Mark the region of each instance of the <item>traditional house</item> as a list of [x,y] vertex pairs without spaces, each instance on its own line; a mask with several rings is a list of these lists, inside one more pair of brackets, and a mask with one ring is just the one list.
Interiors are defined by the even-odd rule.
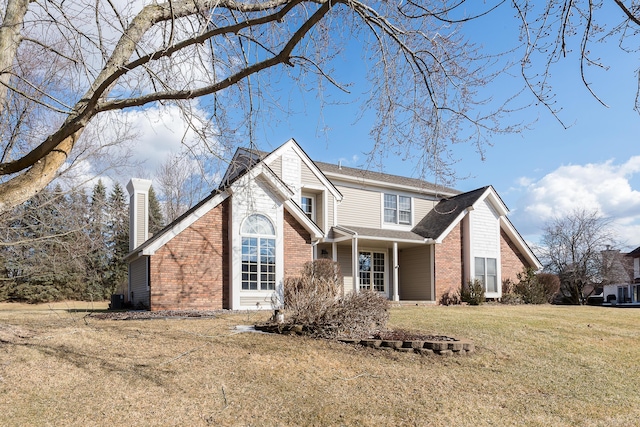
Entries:
[[640,246],[624,256],[630,264],[628,269],[631,277],[627,280],[604,285],[603,288],[602,299],[605,305],[621,305],[640,306]]
[[134,179],[127,186],[131,199],[131,213],[128,302],[155,310],[172,309],[250,309],[271,308],[271,297],[288,275],[297,275],[305,262],[327,257],[339,263],[344,277],[344,293],[371,289],[395,301],[438,302],[443,294],[477,278],[484,284],[487,298],[501,298],[503,279],[513,279],[526,268],[538,269],[542,266],[507,217],[508,210],[492,186],[464,193],[420,180],[312,161],[293,139],[269,153],[238,149],[218,189],[154,236],[149,237],[147,229],[148,216],[147,195],[150,181]]

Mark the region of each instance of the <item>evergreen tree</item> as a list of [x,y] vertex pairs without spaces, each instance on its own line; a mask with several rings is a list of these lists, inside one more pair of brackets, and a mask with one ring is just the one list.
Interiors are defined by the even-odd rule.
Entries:
[[88,283],[87,296],[88,299],[99,299],[106,298],[107,277],[109,261],[109,257],[107,239],[106,188],[100,179],[93,189],[91,200],[89,215],[89,226],[90,250],[88,254],[88,275],[87,279]]
[[148,199],[149,197],[149,231],[150,235],[155,234],[164,228],[164,221],[160,204],[158,200],[153,186],[151,186],[149,190]]
[[73,297],[82,293],[84,284],[83,275],[83,265],[72,259],[72,255],[78,252],[77,243],[77,235],[83,231],[74,227],[73,217],[69,214],[70,209],[69,201],[59,185],[52,191],[47,188],[25,204],[19,209],[14,210],[12,219],[9,224],[5,224],[5,235],[12,244],[4,251],[6,282],[3,293],[6,298],[30,302],[43,302]]
[[109,197],[107,213],[109,219],[108,224],[108,238],[107,242],[109,253],[109,261],[107,279],[105,290],[109,295],[115,292],[122,293],[125,291],[127,283],[127,265],[124,259],[128,252],[129,246],[129,234],[128,211],[124,192],[120,184],[116,182]]

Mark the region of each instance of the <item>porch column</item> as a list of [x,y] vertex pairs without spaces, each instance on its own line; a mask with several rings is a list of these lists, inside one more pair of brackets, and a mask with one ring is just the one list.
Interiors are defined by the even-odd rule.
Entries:
[[399,301],[399,276],[398,249],[398,245],[396,241],[393,244],[393,301]]
[[352,266],[353,288],[353,292],[359,292],[359,268],[358,245],[358,239],[356,235],[352,239]]

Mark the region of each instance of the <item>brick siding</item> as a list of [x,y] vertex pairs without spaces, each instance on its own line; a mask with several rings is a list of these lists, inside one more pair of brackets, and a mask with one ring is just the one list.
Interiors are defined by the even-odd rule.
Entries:
[[459,290],[463,282],[464,273],[463,272],[464,265],[463,248],[463,232],[461,223],[459,223],[445,238],[441,244],[434,245],[435,251],[435,301],[439,302],[443,294],[451,290],[455,291]]
[[229,198],[197,220],[190,226],[171,240],[151,256],[150,275],[151,311],[159,310],[220,309],[229,307],[229,261],[228,232]]
[[517,274],[521,272],[526,268],[530,266],[505,232],[501,230],[500,248],[501,252],[501,263],[502,279],[503,281],[509,279],[517,283]]
[[284,218],[284,227],[283,231],[284,235],[284,273],[285,277],[290,276],[298,276],[300,273],[304,264],[312,260],[312,250],[310,234],[289,212],[285,211]]

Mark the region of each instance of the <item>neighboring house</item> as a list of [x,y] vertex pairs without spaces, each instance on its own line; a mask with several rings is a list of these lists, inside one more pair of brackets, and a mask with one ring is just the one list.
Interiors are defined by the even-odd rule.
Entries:
[[636,305],[640,306],[640,246],[626,255],[627,259],[631,260],[633,267],[632,277],[630,281],[626,282],[610,284],[603,286],[603,296],[604,304],[629,305]]
[[287,276],[296,276],[307,261],[327,257],[339,263],[344,279],[344,293],[372,289],[395,301],[438,302],[443,294],[477,278],[484,283],[487,298],[501,298],[503,279],[513,279],[525,268],[541,269],[540,263],[506,216],[508,210],[492,186],[464,193],[420,180],[312,161],[294,140],[290,140],[270,153],[238,149],[218,189],[150,239],[147,230],[148,213],[147,196],[150,181],[134,179],[126,186],[131,196],[131,252],[127,258],[129,265],[129,302],[155,310],[174,309],[250,309],[271,308],[271,297]]

